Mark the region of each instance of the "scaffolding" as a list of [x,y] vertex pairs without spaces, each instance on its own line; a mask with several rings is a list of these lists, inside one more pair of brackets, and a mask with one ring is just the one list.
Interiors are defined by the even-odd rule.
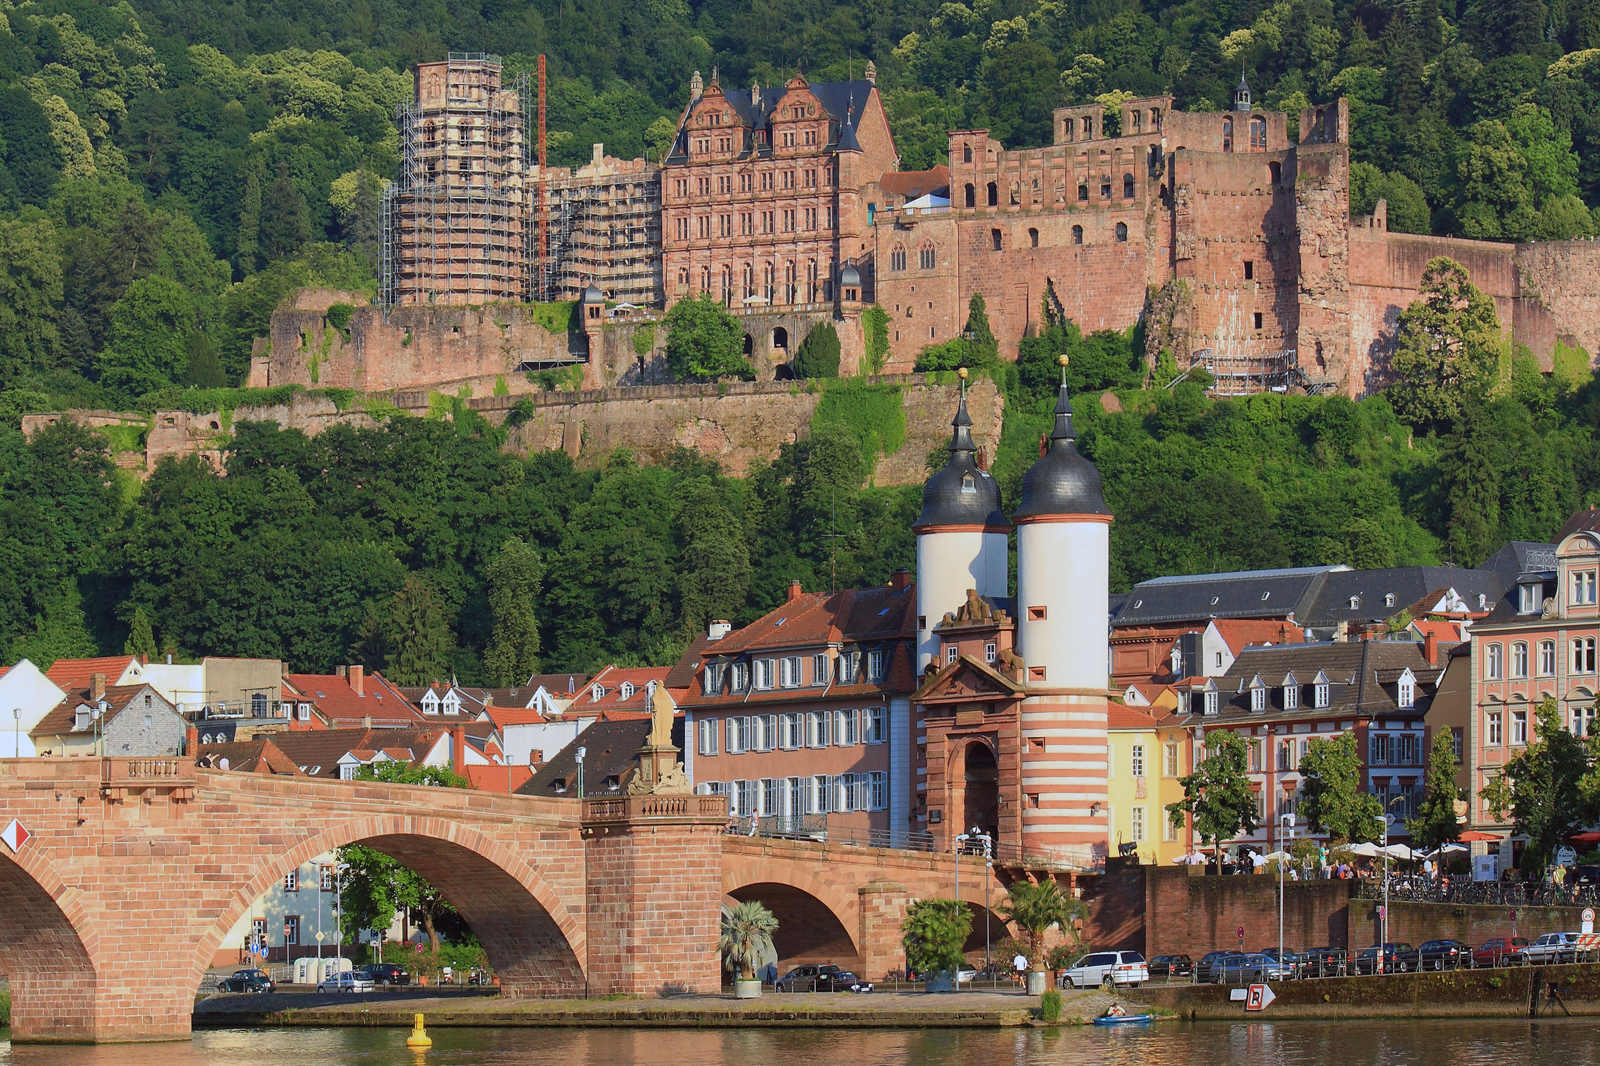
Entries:
[[538,261],[535,289],[545,300],[575,300],[593,282],[611,301],[657,307],[661,301],[660,168],[641,160],[626,161],[605,157],[602,145],[595,145],[592,160],[586,167],[542,170],[541,191],[549,218],[544,238],[545,252]]
[[1268,353],[1218,355],[1211,347],[1194,351],[1191,357],[1191,370],[1200,366],[1212,376],[1214,383],[1208,391],[1215,396],[1223,397],[1251,395],[1268,391],[1285,392],[1292,387],[1299,387],[1309,394],[1318,394],[1329,390],[1335,383],[1330,379],[1306,375],[1298,363],[1296,349],[1286,349]]
[[397,109],[402,155],[398,180],[383,199],[380,298],[385,307],[410,304],[469,304],[502,301],[525,301],[533,297],[528,194],[528,78],[523,74],[504,86],[499,56],[451,52],[443,62],[418,65],[415,97]]

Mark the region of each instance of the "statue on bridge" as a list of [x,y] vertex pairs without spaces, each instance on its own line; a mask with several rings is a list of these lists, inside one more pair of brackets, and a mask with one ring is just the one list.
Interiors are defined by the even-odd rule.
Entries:
[[693,791],[672,740],[672,732],[676,707],[665,686],[658,683],[652,697],[652,726],[645,745],[639,752],[639,765],[633,772],[626,787],[629,796],[652,795],[687,795]]

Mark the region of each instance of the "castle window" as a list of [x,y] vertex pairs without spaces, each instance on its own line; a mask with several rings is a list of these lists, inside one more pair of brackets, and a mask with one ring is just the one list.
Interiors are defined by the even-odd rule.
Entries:
[[424,148],[432,149],[437,147],[437,130],[434,122],[429,122],[424,124],[423,133]]
[[1089,192],[1087,183],[1080,183],[1077,188],[1077,197],[1080,202],[1087,202],[1089,198]]
[[1091,139],[1093,135],[1093,118],[1086,116],[1081,119],[1081,129],[1085,139]]
[[1265,149],[1267,145],[1266,124],[1264,118],[1254,117],[1250,120],[1250,147]]
[[1135,195],[1135,182],[1134,175],[1130,173],[1125,173],[1123,177],[1123,199],[1128,200],[1133,199]]
[[1233,122],[1231,118],[1225,118],[1223,122],[1223,152],[1231,152],[1233,149]]
[[975,207],[975,188],[973,184],[967,183],[964,188],[964,202],[966,207],[970,208]]
[[998,188],[996,182],[989,182],[987,185],[987,206],[998,206]]
[[897,244],[893,246],[890,255],[890,269],[895,272],[906,270],[906,251],[903,245]]
[[1253,280],[1254,274],[1253,265],[1253,261],[1246,259],[1243,263],[1244,276],[1245,280]]
[[1126,242],[1128,239],[1128,229],[1126,224],[1119,222],[1115,228],[1115,239],[1119,242]]
[[935,246],[931,244],[923,244],[919,250],[919,268],[925,270],[930,270],[936,268],[937,255]]
[[1003,250],[1003,237],[1001,229],[991,229],[991,238],[993,250],[998,251]]
[[1065,140],[1071,142],[1074,138],[1075,129],[1073,120],[1069,118],[1063,123],[1063,136]]
[[1082,225],[1074,225],[1072,228],[1072,239],[1074,245],[1082,245],[1084,242],[1084,231]]
[[1263,312],[1253,312],[1253,328],[1258,331],[1263,328]]
[[1107,201],[1111,199],[1112,191],[1112,187],[1109,180],[1104,180],[1100,186],[1100,193],[1101,199]]
[[1278,162],[1269,162],[1269,179],[1271,184],[1276,185],[1281,184],[1282,178],[1282,165]]
[[1035,228],[1030,227],[1028,231],[1031,247],[1036,248],[1039,246],[1039,231]]
[[965,163],[969,163],[973,162],[973,154],[971,144],[965,144],[963,147],[963,160]]

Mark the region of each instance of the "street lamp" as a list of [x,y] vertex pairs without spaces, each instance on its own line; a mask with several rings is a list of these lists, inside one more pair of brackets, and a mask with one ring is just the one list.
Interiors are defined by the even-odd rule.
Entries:
[[[1284,964],[1284,905],[1285,901],[1284,870],[1286,863],[1285,858],[1280,858],[1278,862],[1279,868],[1278,933],[1278,962],[1281,968]],[[1280,818],[1281,829],[1279,847],[1283,855],[1287,856],[1288,852],[1283,843],[1284,839],[1293,839],[1295,816],[1286,812]]]
[[584,762],[586,755],[586,746],[580,746],[577,751],[575,756],[578,770],[578,778],[577,782],[578,798],[581,801],[584,797]]
[[13,756],[20,759],[20,716],[21,712],[20,708],[13,708],[12,712],[14,721],[14,749]]
[[1381,818],[1383,825],[1383,901],[1380,919],[1380,936],[1379,957],[1382,972],[1387,972],[1388,967],[1387,952],[1388,937],[1387,928],[1389,909],[1389,833],[1396,820],[1393,816],[1386,813]]
[[[960,874],[960,859],[962,852],[969,837],[969,833],[960,833],[955,838],[954,854],[955,866],[955,894],[954,899],[956,908],[960,909],[961,903],[959,894]],[[960,964],[958,963],[954,977],[955,990],[959,992],[960,984]]]
[[335,866],[336,884],[336,922],[338,929],[338,933],[336,941],[336,972],[342,972],[342,874],[350,868],[348,863],[336,862]]
[[990,886],[992,879],[993,855],[993,842],[990,834],[975,826],[969,831],[968,836],[983,842],[985,862],[985,911],[984,915],[985,927],[985,971],[991,966]]

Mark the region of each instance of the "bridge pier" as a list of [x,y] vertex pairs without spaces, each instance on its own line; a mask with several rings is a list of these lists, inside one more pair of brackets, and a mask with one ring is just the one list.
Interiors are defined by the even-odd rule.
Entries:
[[586,801],[584,813],[589,994],[649,995],[684,992],[715,993],[721,989],[721,966],[717,943],[720,929],[723,827],[727,820],[727,800],[719,795],[647,795]]

